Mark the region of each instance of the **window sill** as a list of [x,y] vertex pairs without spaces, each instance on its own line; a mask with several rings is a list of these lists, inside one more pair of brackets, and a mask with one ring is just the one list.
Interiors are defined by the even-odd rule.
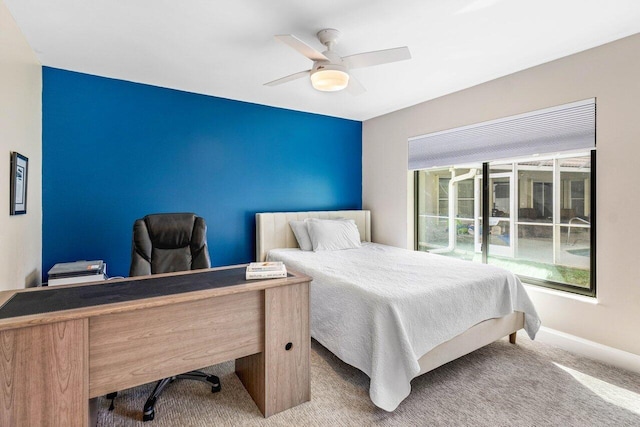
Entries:
[[523,283],[524,287],[526,288],[527,292],[536,292],[543,293],[556,296],[570,299],[595,305],[597,305],[598,301],[597,297],[593,297],[582,295],[577,294],[569,292],[546,288],[540,286]]

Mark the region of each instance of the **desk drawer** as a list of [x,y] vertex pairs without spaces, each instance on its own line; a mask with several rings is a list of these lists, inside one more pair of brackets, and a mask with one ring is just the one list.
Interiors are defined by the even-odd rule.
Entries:
[[89,397],[94,397],[214,364],[264,351],[264,291],[253,291],[158,307],[92,317],[89,322]]

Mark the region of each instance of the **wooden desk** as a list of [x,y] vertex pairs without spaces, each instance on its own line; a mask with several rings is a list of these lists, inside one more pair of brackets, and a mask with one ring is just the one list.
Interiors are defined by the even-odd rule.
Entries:
[[[232,267],[122,279],[87,285],[74,285],[0,292],[0,323],[0,426],[80,426],[88,424],[88,403],[91,398],[236,358],[236,373],[265,417],[310,400],[309,278],[292,272],[287,279],[244,281],[244,267]],[[50,310],[50,300],[69,301],[63,294],[37,294],[62,291],[76,296],[81,306],[58,311],[42,312],[6,318],[19,303],[28,308]],[[130,290],[137,286],[157,285],[167,287],[171,294],[131,299]],[[105,292],[111,289],[120,289],[124,292],[115,298]],[[183,285],[199,289],[179,293]],[[87,306],[88,295],[96,301]],[[30,299],[40,302],[29,305]]]

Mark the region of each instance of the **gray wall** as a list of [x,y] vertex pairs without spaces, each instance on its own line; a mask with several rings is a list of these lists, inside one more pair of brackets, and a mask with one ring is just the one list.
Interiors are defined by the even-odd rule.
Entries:
[[452,94],[364,122],[363,127],[363,208],[372,210],[372,236],[374,241],[401,247],[413,248],[413,184],[411,174],[407,172],[407,138],[594,97],[597,98],[597,218],[597,302],[538,289],[529,292],[546,326],[575,336],[640,355],[638,332],[640,325],[640,243],[637,221],[640,216],[640,198],[636,189],[640,142],[640,34],[498,79]]

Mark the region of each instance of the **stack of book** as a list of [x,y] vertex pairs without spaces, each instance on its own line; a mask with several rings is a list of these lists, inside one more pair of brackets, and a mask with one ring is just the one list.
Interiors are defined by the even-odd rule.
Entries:
[[283,278],[287,277],[287,271],[285,266],[283,262],[253,262],[248,265],[246,271],[246,280],[255,279]]

